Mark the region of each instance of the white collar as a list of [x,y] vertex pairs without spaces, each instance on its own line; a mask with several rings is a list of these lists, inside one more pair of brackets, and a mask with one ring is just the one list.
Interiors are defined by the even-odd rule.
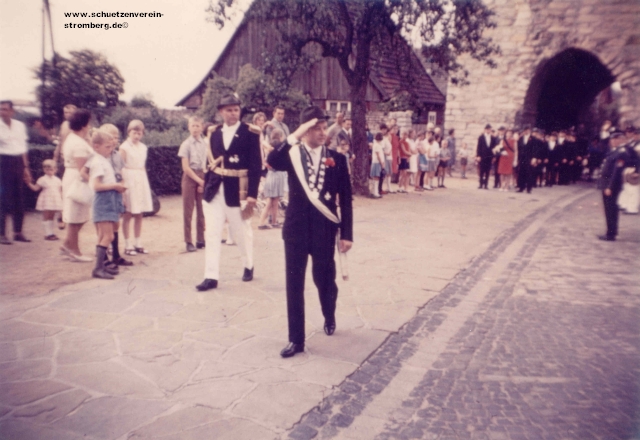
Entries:
[[318,146],[317,148],[312,148],[307,145],[307,144],[304,143],[302,144],[308,153],[311,154],[315,156],[320,155],[322,151],[322,146]]
[[225,124],[223,124],[222,130],[225,131],[235,131],[239,128],[240,124],[240,121],[238,121],[233,125],[229,126]]

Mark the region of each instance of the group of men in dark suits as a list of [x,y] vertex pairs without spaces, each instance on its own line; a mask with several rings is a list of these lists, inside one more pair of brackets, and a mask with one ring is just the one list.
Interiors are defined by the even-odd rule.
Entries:
[[[585,138],[577,137],[571,132],[562,129],[559,133],[553,132],[546,136],[542,130],[525,126],[519,134],[517,143],[516,166],[518,192],[524,192],[531,193],[532,188],[543,185],[550,187],[556,184],[565,185],[576,182],[580,179],[584,166],[582,161],[588,157],[588,144]],[[483,133],[478,137],[476,156],[479,175],[479,189],[488,189],[489,176],[493,165],[495,175],[494,188],[500,188],[500,177],[498,173],[498,164],[501,152],[501,144],[506,131],[504,127],[500,127],[496,135],[494,135],[491,125],[487,124]]]
[[[311,256],[313,280],[318,290],[324,320],[324,332],[330,336],[336,331],[336,305],[338,292],[334,256],[336,244],[340,253],[348,253],[353,241],[353,223],[351,185],[345,156],[327,147],[327,115],[319,107],[311,106],[301,112],[299,128],[269,154],[266,161],[274,170],[289,172],[289,200],[283,228],[289,337],[289,343],[281,352],[281,357],[290,357],[305,350],[304,284],[308,257]],[[203,203],[207,224],[206,235],[205,280],[196,288],[202,292],[218,287],[222,229],[226,219],[239,248],[244,266],[243,281],[252,281],[254,273],[250,218],[257,199],[262,163],[260,148],[260,129],[240,121],[241,103],[237,95],[227,95],[221,99],[218,109],[223,122],[211,135],[203,198]]]

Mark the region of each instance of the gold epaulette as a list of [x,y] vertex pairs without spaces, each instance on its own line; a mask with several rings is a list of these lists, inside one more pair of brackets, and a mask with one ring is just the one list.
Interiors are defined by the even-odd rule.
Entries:
[[262,131],[260,127],[256,125],[252,124],[246,124],[249,126],[249,130],[254,133],[259,135],[260,133],[261,135]]

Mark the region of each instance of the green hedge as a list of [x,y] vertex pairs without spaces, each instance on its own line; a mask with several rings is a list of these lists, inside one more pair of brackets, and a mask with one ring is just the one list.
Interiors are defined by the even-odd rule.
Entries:
[[181,182],[182,172],[181,159],[177,156],[178,152],[179,146],[161,146],[149,148],[146,166],[150,184],[152,189],[158,195],[181,194]]
[[[181,178],[182,174],[181,161],[177,155],[179,146],[162,146],[160,147],[150,147],[148,151],[148,157],[146,166],[151,188],[158,196],[162,195],[181,194]],[[42,162],[53,157],[54,147],[38,145],[29,145],[29,157],[30,167],[33,179],[35,181],[44,174],[42,167]],[[29,188],[25,186],[25,199],[26,207],[29,211],[35,209],[38,193],[33,192]],[[62,167],[58,171],[58,176],[62,176],[64,170]]]

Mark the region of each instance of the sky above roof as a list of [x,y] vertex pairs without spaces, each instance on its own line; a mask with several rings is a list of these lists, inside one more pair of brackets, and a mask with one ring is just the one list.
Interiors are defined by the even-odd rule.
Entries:
[[[206,21],[208,0],[191,0],[187,2],[175,0],[113,0],[98,2],[94,0],[50,0],[55,50],[64,57],[72,50],[90,49],[104,54],[110,63],[117,66],[125,80],[125,92],[121,99],[130,100],[132,96],[139,94],[149,95],[160,107],[170,108],[196,86],[207,73],[225,46],[240,20],[240,14],[220,31],[213,23]],[[0,0],[0,57],[3,67],[0,71],[0,99],[35,100],[34,90],[39,85],[32,70],[42,62],[42,0]],[[79,18],[65,17],[65,13],[86,13],[159,13],[163,16],[148,17],[93,17]],[[70,24],[112,24],[116,22],[127,27],[106,29],[102,28],[78,29]],[[51,58],[49,30],[47,26],[45,57]]]

